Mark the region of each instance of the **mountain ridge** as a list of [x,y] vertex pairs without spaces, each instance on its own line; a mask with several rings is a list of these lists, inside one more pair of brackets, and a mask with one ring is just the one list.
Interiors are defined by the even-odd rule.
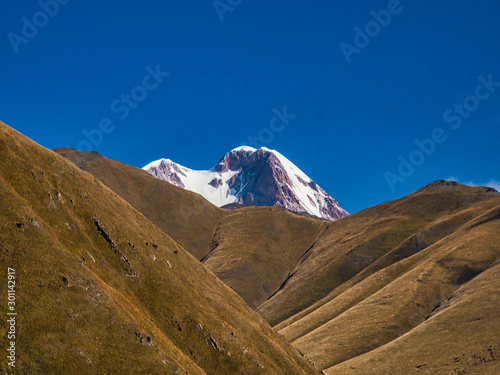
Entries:
[[329,220],[336,220],[349,214],[341,208],[336,200],[329,195],[311,179],[285,157],[275,150],[271,150],[264,147],[257,149],[247,146],[242,146],[232,150],[224,155],[214,167],[209,170],[197,171],[182,166],[168,159],[161,159],[150,163],[142,168],[152,175],[175,185],[200,194],[212,203],[219,207],[237,203],[243,205],[281,206],[290,211],[307,213],[312,216]]

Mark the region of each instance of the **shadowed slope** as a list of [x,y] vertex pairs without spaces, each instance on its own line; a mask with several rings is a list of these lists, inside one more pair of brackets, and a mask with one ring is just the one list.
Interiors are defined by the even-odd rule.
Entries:
[[[80,170],[67,160],[27,139],[4,124],[0,122],[0,225],[1,263],[16,270],[17,305],[19,342],[16,369],[21,373],[187,373],[191,374],[218,373],[294,374],[313,373],[309,365],[232,291],[162,231],[94,177]],[[2,319],[1,328],[6,330],[6,321]],[[2,369],[7,370],[6,361],[2,361]]]

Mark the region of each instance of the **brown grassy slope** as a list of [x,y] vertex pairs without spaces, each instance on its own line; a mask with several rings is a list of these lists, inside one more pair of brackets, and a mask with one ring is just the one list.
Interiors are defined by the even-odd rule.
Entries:
[[219,224],[212,242],[212,251],[202,262],[228,285],[238,292],[251,307],[255,308],[277,291],[301,257],[325,228],[326,222],[314,219],[310,219],[290,213],[279,207],[260,207],[254,206],[228,212]]
[[[323,299],[296,315],[279,324],[277,328],[291,342],[331,320],[335,316],[340,314],[406,272],[420,257],[409,257],[425,248],[440,239],[454,232],[458,226],[488,210],[493,201],[486,199],[465,209],[459,210],[453,214],[445,215],[434,221],[387,253],[330,293]],[[372,277],[369,283],[360,282],[380,270],[385,270],[384,278],[378,272],[376,283]],[[405,259],[405,261],[397,263],[400,259]],[[396,263],[398,266],[388,267]]]
[[304,254],[327,224],[327,222],[290,213],[280,207],[244,207],[234,210],[225,210],[215,207],[200,196],[157,179],[137,168],[106,158],[95,152],[84,152],[66,148],[54,150],[83,169],[91,173],[135,207],[177,241],[185,244],[186,249],[199,259],[204,258],[203,263],[228,285],[234,289],[251,307],[256,307],[279,289],[299,259]]
[[[259,306],[258,310],[275,328],[282,329],[308,314],[368,276],[385,267],[418,252],[451,233],[464,223],[491,207],[490,199],[495,199],[499,194],[486,188],[473,188],[443,181],[437,181],[418,191],[402,198],[366,209],[329,224],[327,230],[298,264],[284,287],[271,298]],[[292,339],[297,338],[295,334]]]
[[[340,350],[344,357],[329,354],[326,363],[337,363],[349,357],[353,358],[330,368],[325,372],[334,374],[500,374],[500,271],[498,236],[500,229],[500,205],[493,210],[475,222],[464,226],[455,234],[433,246],[425,257],[408,273],[330,323],[328,328],[334,332],[329,335],[329,350],[334,351],[340,343],[344,344]],[[359,326],[354,327],[355,332],[347,332],[341,328],[341,320],[353,321],[357,315],[361,320]],[[355,348],[360,340],[364,340],[364,355],[352,356]],[[390,342],[390,336],[405,326],[411,329]],[[318,340],[322,330],[316,330],[300,344],[307,344],[305,340]],[[374,346],[374,337],[385,337],[389,341],[384,345],[380,342]],[[315,345],[325,350],[326,346],[317,341]],[[351,349],[351,355],[345,355]]]
[[178,243],[182,243],[190,253],[200,260],[207,254],[213,233],[224,211],[213,205],[198,194],[187,191],[176,186],[155,178],[145,171],[103,156],[96,152],[84,152],[69,148],[60,148],[53,150],[71,161],[79,167],[95,176],[163,230]]
[[[0,122],[0,232],[2,279],[6,280],[6,267],[16,268],[18,327],[17,373],[78,374],[118,373],[123,374],[151,373],[230,374],[236,373],[275,374],[293,374],[314,373],[306,361],[280,337],[232,291],[156,226],[95,178],[58,155],[36,144]],[[6,321],[2,318],[1,329],[6,331]],[[5,316],[6,304],[1,304],[1,313]],[[6,371],[6,361],[2,361],[1,368]]]

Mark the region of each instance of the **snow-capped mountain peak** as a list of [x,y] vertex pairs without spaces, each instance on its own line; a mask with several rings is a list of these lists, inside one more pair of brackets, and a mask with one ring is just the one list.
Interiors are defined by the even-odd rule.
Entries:
[[339,206],[337,202],[296,166],[279,152],[264,147],[257,149],[247,146],[241,146],[232,150],[222,157],[217,165],[209,170],[196,171],[182,166],[168,159],[159,159],[142,168],[154,176],[185,189],[198,193],[215,205],[221,207],[228,204],[237,203],[244,205],[260,205],[269,206],[278,205],[295,212],[305,212],[311,215],[329,220],[334,220],[349,214]]

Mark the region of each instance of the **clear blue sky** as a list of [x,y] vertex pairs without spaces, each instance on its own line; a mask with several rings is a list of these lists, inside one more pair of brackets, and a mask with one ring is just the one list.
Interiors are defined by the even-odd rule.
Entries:
[[[0,119],[47,148],[89,146],[82,131],[103,128],[102,138],[94,131],[94,149],[104,155],[140,167],[162,156],[194,169],[210,169],[224,153],[254,137],[261,146],[279,150],[342,204],[350,212],[407,194],[435,179],[454,177],[460,181],[482,184],[499,182],[500,88],[495,86],[500,80],[500,1],[445,0],[437,2],[418,0],[384,1],[268,1],[230,0],[214,1],[94,1],[60,0],[56,9],[53,0],[32,1],[4,1],[0,6],[1,21]],[[286,107],[288,122],[270,121]],[[418,165],[399,170],[400,156]],[[435,141],[424,143],[426,154],[414,142],[435,136]],[[148,70],[161,70],[156,81]],[[356,28],[372,36],[359,35]]]

